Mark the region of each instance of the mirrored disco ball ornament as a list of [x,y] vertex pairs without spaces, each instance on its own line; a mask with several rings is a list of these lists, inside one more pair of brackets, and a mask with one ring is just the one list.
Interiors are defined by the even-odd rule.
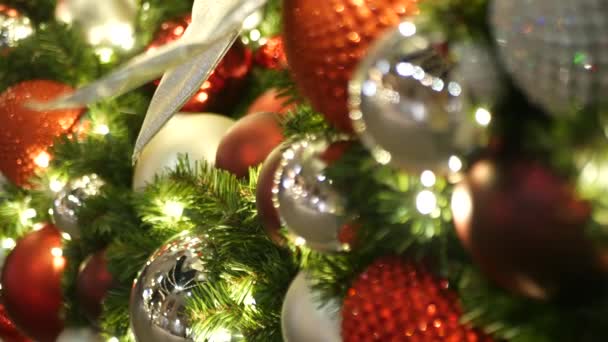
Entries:
[[493,60],[482,46],[449,44],[444,34],[426,26],[421,20],[407,21],[379,40],[359,67],[349,87],[350,116],[355,130],[378,161],[383,164],[391,164],[408,171],[415,172],[430,170],[441,174],[458,171],[459,167],[450,166],[450,161],[480,144],[484,127],[490,123],[491,115],[489,110],[500,93],[498,77]]
[[595,0],[562,0],[558,1],[544,0],[494,0],[491,5],[490,14],[492,28],[501,59],[517,84],[527,95],[531,101],[541,106],[552,115],[570,115],[585,106],[596,106],[605,105],[608,86],[608,2]]
[[97,175],[93,174],[79,178],[68,183],[58,194],[53,203],[53,216],[56,226],[61,230],[69,234],[73,237],[80,237],[80,231],[77,214],[77,210],[83,206],[84,201],[91,197],[99,194],[101,188],[105,183]]
[[207,280],[205,261],[210,257],[206,242],[200,238],[187,235],[182,235],[170,241],[156,252],[155,252],[145,265],[135,283],[131,293],[130,308],[131,326],[137,341],[142,342],[181,342],[194,340],[191,327],[185,308],[186,301],[192,294],[192,290],[199,284]]
[[345,213],[343,196],[333,188],[332,181],[324,174],[329,162],[321,157],[330,147],[332,142],[328,140],[319,138],[311,138],[296,142],[283,152],[282,160],[275,176],[273,191],[273,201],[282,221],[291,234],[291,238],[296,245],[305,245],[313,249],[324,252],[334,252],[348,249],[348,246],[340,242],[339,233],[347,222]]

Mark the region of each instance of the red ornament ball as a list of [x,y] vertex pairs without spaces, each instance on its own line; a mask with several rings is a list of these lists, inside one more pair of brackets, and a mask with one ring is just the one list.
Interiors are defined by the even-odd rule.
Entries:
[[295,108],[295,104],[291,103],[287,103],[288,99],[280,96],[279,92],[275,89],[270,89],[265,92],[256,99],[250,106],[247,111],[247,114],[253,114],[263,112],[268,112],[281,114],[285,114]]
[[422,341],[471,342],[492,341],[491,338],[467,325],[460,324],[462,312],[457,294],[449,288],[449,283],[445,280],[438,279],[421,266],[413,263],[407,263],[397,257],[384,257],[371,264],[357,279],[349,290],[343,306],[342,336],[344,342],[365,341]]
[[475,261],[487,276],[503,287],[519,294],[538,299],[545,299],[570,293],[580,297],[581,289],[589,289],[590,284],[599,284],[598,278],[601,273],[598,252],[585,235],[585,227],[591,212],[589,204],[577,198],[571,185],[538,162],[521,160],[500,162],[485,159],[474,164],[467,175],[466,182],[455,189],[452,199],[452,209],[456,230],[464,246],[472,255]]
[[0,96],[0,120],[2,127],[0,131],[0,170],[5,176],[16,184],[22,186],[28,186],[28,180],[37,168],[46,167],[51,157],[48,152],[53,143],[54,139],[63,134],[69,133],[83,112],[83,109],[75,109],[40,112],[24,107],[28,101],[47,101],[73,91],[71,87],[54,81],[42,80],[35,80],[22,82],[5,90]]
[[[205,82],[201,86],[200,90],[184,105],[181,111],[186,112],[206,112],[227,113],[234,102],[233,99],[238,97],[243,88],[246,84],[246,80],[252,66],[252,61],[253,57],[250,49],[243,45],[241,41],[237,40]],[[148,51],[156,49],[170,42],[180,39],[191,21],[191,17],[189,15],[176,20],[167,22],[162,24],[154,39],[149,45],[147,49]],[[154,83],[157,85],[161,82],[159,80]]]
[[256,51],[254,59],[256,64],[264,68],[269,69],[278,70],[287,68],[287,58],[285,53],[283,40],[281,36],[277,36],[268,39],[266,43],[263,45]]
[[237,121],[235,125],[231,127],[221,140],[217,151],[215,164],[217,168],[229,171],[240,178],[248,176],[249,168],[254,167],[262,163],[274,148],[282,142],[284,138],[277,114],[271,113],[259,113],[246,116]]
[[370,45],[388,29],[397,26],[403,17],[417,13],[416,0],[286,0],[283,7],[283,16],[285,49],[290,70],[299,89],[311,102],[315,109],[325,115],[327,120],[343,131],[352,132],[352,128],[348,113],[347,100],[347,87],[352,74],[359,62],[365,55]]
[[21,334],[14,324],[7,315],[4,305],[0,304],[0,341],[15,342],[28,342],[31,341]]
[[276,208],[274,207],[272,190],[274,186],[275,179],[275,175],[280,165],[284,148],[280,146],[273,150],[264,162],[259,174],[257,182],[256,195],[256,205],[258,212],[258,216],[262,222],[264,228],[273,241],[279,245],[283,245],[285,241],[284,237],[280,234],[281,222]]
[[78,300],[85,312],[91,320],[96,320],[102,312],[102,303],[111,288],[114,284],[112,274],[108,271],[105,250],[96,253],[83,263],[77,278],[76,289]]
[[54,342],[63,329],[63,322],[61,317],[62,301],[62,293],[61,282],[66,262],[62,254],[62,244],[60,231],[52,225],[47,225],[40,230],[31,232],[19,241],[7,258],[2,272],[3,300],[7,313],[20,330],[36,341],[47,342]]

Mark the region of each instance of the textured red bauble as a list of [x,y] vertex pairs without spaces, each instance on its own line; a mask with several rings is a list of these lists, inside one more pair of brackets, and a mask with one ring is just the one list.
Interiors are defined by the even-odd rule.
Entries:
[[374,262],[357,278],[348,292],[343,305],[342,337],[344,342],[365,341],[420,341],[472,342],[493,341],[490,337],[460,322],[462,311],[457,293],[450,289],[448,281],[437,278],[420,265],[404,261],[398,257],[384,257]]
[[325,116],[327,120],[343,131],[352,132],[352,126],[348,115],[347,98],[347,86],[353,72],[359,62],[366,53],[371,43],[381,36],[386,30],[399,24],[402,17],[417,14],[416,0],[285,0],[283,7],[284,42],[290,70],[299,89],[311,102],[314,108]]
[[274,186],[275,179],[275,175],[280,165],[284,148],[278,145],[271,153],[264,162],[259,174],[257,182],[256,195],[256,206],[258,211],[258,215],[267,233],[277,244],[282,245],[285,241],[284,237],[280,234],[281,222],[277,211],[274,206],[272,190]]
[[268,39],[265,44],[260,47],[256,52],[254,58],[256,64],[264,68],[277,70],[278,69],[285,69],[287,66],[287,58],[285,53],[283,40],[281,36],[277,36]]
[[230,172],[239,177],[247,177],[250,168],[254,167],[262,163],[274,148],[282,142],[284,138],[277,114],[271,113],[258,113],[243,117],[232,126],[222,139],[219,145],[216,156],[216,167]]
[[54,81],[42,80],[22,82],[5,90],[0,96],[0,170],[5,176],[16,184],[23,186],[28,185],[28,178],[32,176],[37,167],[47,166],[50,157],[48,150],[58,136],[69,133],[83,111],[82,109],[75,109],[41,112],[34,111],[24,106],[29,101],[47,101],[72,91],[71,87]]
[[579,288],[589,288],[590,284],[599,284],[598,278],[601,274],[598,257],[593,245],[585,236],[585,225],[590,217],[590,205],[577,198],[571,185],[546,167],[535,161],[515,160],[500,162],[492,160],[482,160],[473,165],[466,177],[466,182],[455,189],[452,200],[452,209],[457,232],[465,248],[469,250],[475,261],[487,276],[503,287],[519,294],[539,299],[546,299],[557,295],[580,294]]
[[111,288],[114,284],[112,274],[108,271],[105,250],[96,253],[83,263],[82,267],[78,275],[76,286],[77,296],[80,304],[89,318],[93,320],[98,318],[102,311],[102,303]]
[[[183,107],[180,111],[187,112],[204,112],[227,113],[234,102],[233,99],[239,96],[242,89],[246,84],[246,80],[252,65],[252,52],[238,39],[198,91]],[[153,50],[181,38],[191,21],[190,15],[171,21],[162,24],[154,39],[148,46],[148,50]],[[157,86],[160,81],[154,82]]]
[[27,342],[31,341],[21,334],[13,323],[8,316],[4,307],[4,305],[0,304],[0,341],[13,342]]
[[270,89],[265,92],[256,99],[250,106],[247,111],[247,114],[253,114],[263,112],[269,112],[281,114],[286,114],[291,110],[295,108],[295,104],[291,103],[287,103],[288,98],[280,96],[279,92],[275,89]]
[[63,329],[63,322],[61,318],[62,298],[61,281],[66,262],[62,254],[62,244],[60,231],[52,225],[47,225],[43,228],[30,233],[20,240],[7,258],[2,272],[3,300],[7,313],[20,330],[36,341],[47,342],[54,342]]

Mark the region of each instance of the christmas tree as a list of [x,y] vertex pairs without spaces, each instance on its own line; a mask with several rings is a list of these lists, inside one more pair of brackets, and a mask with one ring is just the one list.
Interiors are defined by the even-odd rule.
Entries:
[[602,35],[608,13],[608,3],[594,0],[425,0],[109,0],[0,0],[0,234],[1,260],[0,337],[2,341],[450,341],[568,342],[603,341],[608,323],[607,283],[608,199],[605,99],[608,42]]

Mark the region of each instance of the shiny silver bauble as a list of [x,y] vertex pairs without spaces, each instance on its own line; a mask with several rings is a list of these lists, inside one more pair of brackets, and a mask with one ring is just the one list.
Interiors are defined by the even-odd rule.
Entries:
[[96,174],[84,176],[69,182],[63,189],[59,191],[53,203],[53,216],[56,226],[62,231],[75,238],[80,237],[80,230],[78,221],[77,212],[83,205],[84,201],[91,197],[99,194],[101,188],[105,183]]

